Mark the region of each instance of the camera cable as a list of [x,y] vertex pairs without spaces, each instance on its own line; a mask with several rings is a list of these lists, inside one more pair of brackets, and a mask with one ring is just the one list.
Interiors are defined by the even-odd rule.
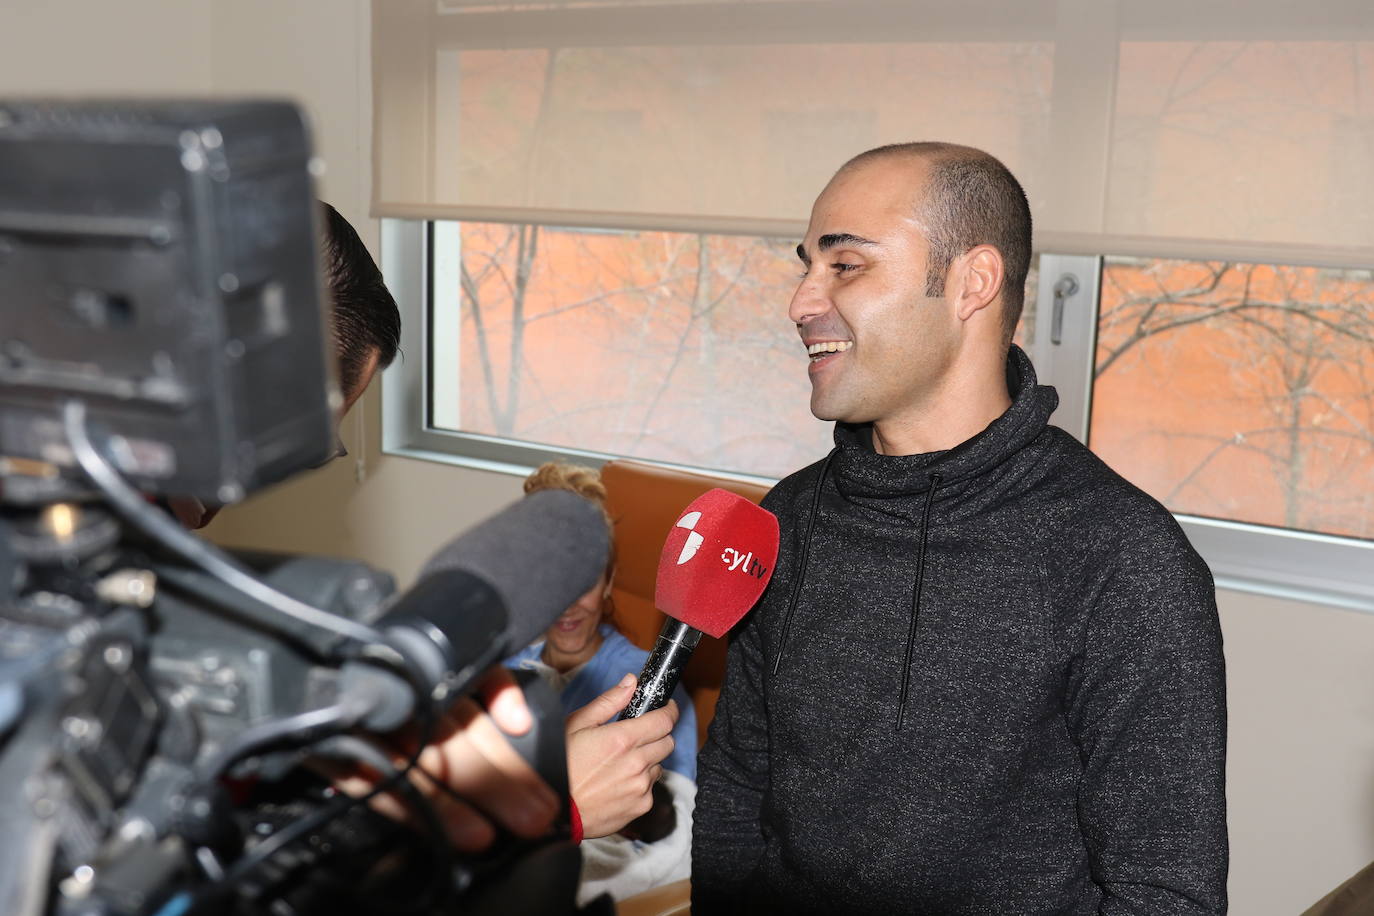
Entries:
[[[85,404],[73,399],[65,403],[63,409],[63,425],[74,457],[84,472],[121,515],[133,525],[186,560],[220,581],[280,614],[316,630],[324,631],[349,642],[383,648],[392,655],[391,667],[399,665],[399,654],[389,648],[382,634],[372,627],[319,609],[283,593],[259,580],[230,556],[186,530],[169,516],[145,500],[122,476],[113,464],[93,443],[87,426]],[[378,652],[373,648],[374,661]]]

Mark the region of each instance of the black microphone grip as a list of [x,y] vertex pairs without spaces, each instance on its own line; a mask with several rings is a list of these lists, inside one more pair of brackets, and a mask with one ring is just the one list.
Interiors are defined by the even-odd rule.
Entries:
[[670,617],[665,621],[652,652],[641,672],[636,690],[629,703],[618,718],[622,720],[635,718],[666,705],[680,681],[682,673],[701,638],[702,631]]

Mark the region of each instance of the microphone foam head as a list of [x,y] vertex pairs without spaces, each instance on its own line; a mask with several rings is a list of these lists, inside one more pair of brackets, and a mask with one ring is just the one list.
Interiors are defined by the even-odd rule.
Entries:
[[655,601],[659,609],[674,618],[719,639],[756,604],[774,570],[779,546],[779,526],[775,516],[747,499],[722,489],[711,489],[685,508],[665,541],[656,579]]
[[607,563],[610,534],[600,509],[584,497],[562,489],[531,493],[438,550],[422,569],[420,577],[450,569],[466,570],[487,582],[503,598],[509,617],[506,648],[513,651],[529,643],[597,582]]

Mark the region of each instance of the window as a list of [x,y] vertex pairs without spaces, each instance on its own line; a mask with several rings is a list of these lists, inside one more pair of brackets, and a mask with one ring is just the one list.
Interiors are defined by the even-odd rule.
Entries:
[[[794,241],[745,236],[573,229],[523,224],[386,222],[384,245],[387,275],[401,278],[398,299],[427,302],[424,314],[407,315],[405,348],[425,356],[400,368],[412,378],[399,388],[388,379],[387,447],[435,457],[461,447],[464,463],[518,472],[557,455],[593,462],[617,454],[770,480],[816,460],[829,448],[830,426],[811,418],[802,350],[783,312],[797,281]],[[1374,271],[1220,261],[1045,255],[1033,264],[1018,342],[1032,353],[1043,382],[1057,385],[1062,403],[1053,420],[1088,443],[1104,460],[1177,513],[1222,584],[1361,607],[1368,599],[1374,540]],[[430,294],[413,279],[428,274]]]

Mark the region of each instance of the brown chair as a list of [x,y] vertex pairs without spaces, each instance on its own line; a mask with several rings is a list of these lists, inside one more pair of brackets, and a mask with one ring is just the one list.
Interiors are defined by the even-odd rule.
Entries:
[[687,916],[691,913],[690,900],[690,878],[645,891],[618,903],[616,909],[617,916]]
[[[632,643],[651,651],[665,616],[654,605],[655,580],[661,551],[666,537],[688,504],[707,490],[720,487],[759,503],[768,490],[763,486],[629,460],[613,460],[602,467],[601,477],[608,494],[608,511],[616,524],[614,538],[617,568],[612,594],[615,607],[615,623]],[[693,701],[697,720],[699,747],[704,741],[723,682],[726,642],[704,635],[682,675],[682,684]]]
[[[1302,916],[1366,916],[1374,912],[1374,862],[1364,868],[1308,909],[1303,912]],[[645,916],[649,916],[652,910],[645,910]]]

